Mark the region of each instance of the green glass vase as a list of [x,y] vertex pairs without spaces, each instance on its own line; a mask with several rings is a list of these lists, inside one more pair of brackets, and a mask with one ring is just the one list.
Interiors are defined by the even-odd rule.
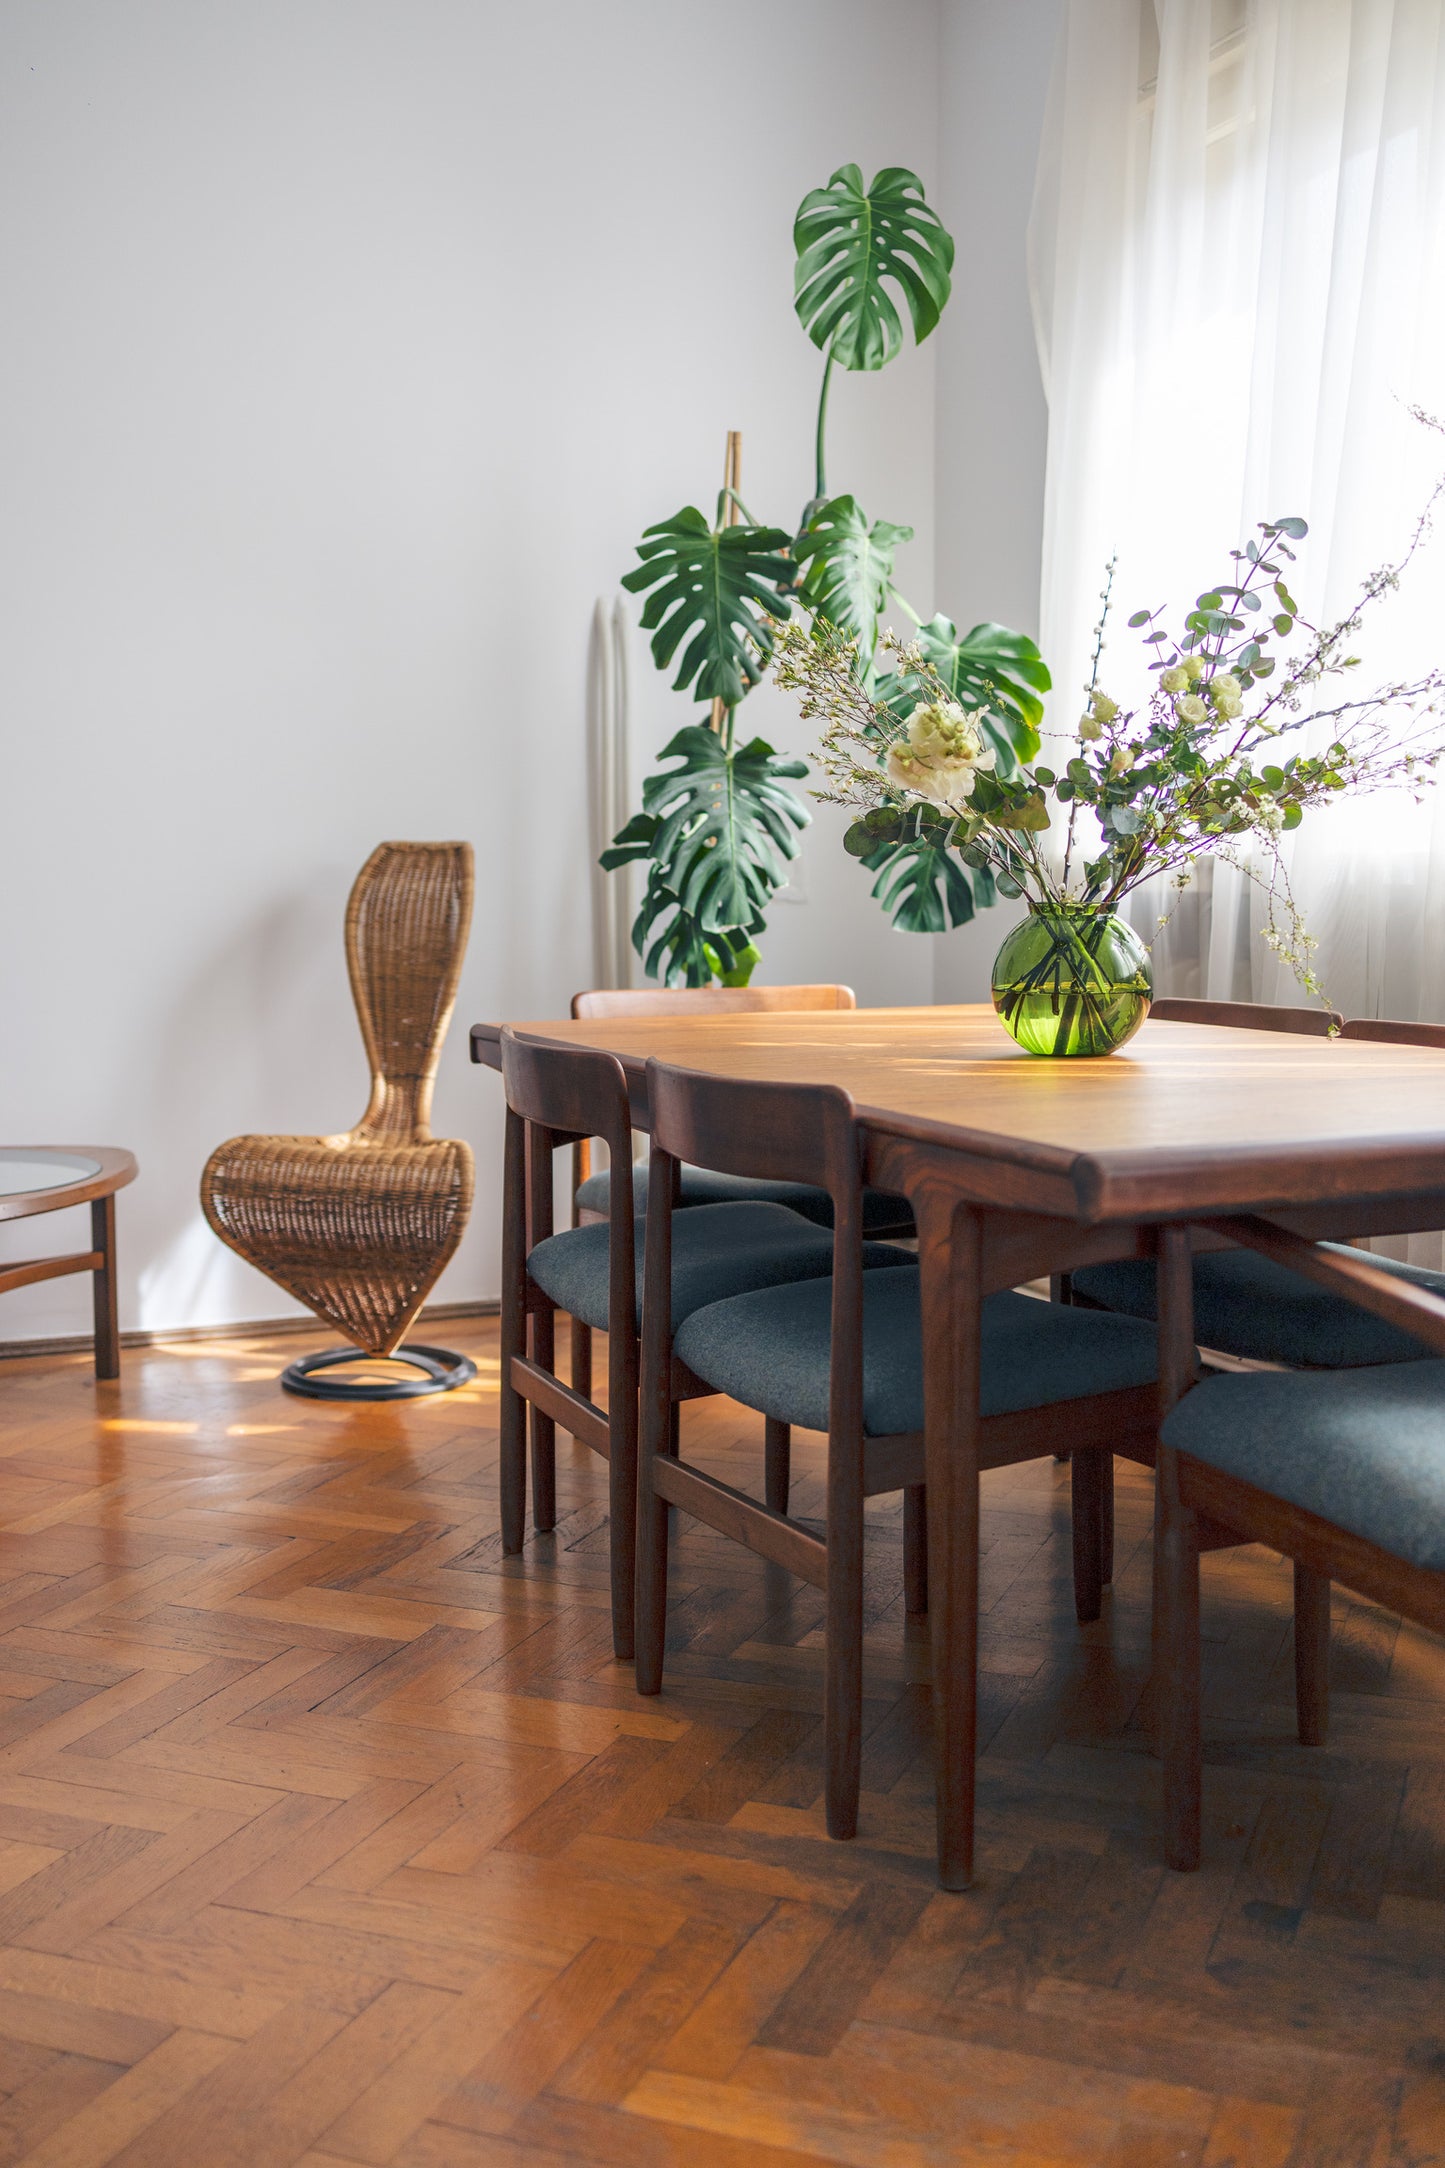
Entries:
[[1098,910],[1048,910],[1031,907],[1028,916],[1008,934],[998,953],[992,975],[992,999],[1002,1022],[1019,1046],[1031,1054],[1050,1057],[1103,1056],[1113,1052],[1131,1037],[1148,1014],[1153,990],[1149,954],[1135,930],[1116,915]]

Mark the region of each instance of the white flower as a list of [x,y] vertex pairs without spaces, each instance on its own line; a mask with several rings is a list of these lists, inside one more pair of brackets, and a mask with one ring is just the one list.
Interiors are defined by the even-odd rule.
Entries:
[[1175,701],[1176,712],[1180,720],[1192,725],[1198,725],[1205,721],[1207,712],[1203,700],[1196,694],[1190,693],[1182,696]]
[[1190,682],[1195,683],[1204,675],[1205,667],[1203,659],[1196,654],[1191,654],[1184,659],[1182,666]]
[[1102,691],[1094,691],[1091,701],[1092,715],[1102,725],[1106,725],[1114,719],[1118,712],[1118,703]]
[[895,746],[889,753],[886,771],[890,780],[902,788],[942,804],[958,803],[971,797],[978,772],[993,769],[997,752],[987,743],[977,722],[958,704],[944,701],[932,703],[914,710],[908,721],[908,744]]
[[1242,714],[1242,702],[1239,694],[1217,697],[1214,703],[1217,715],[1224,720],[1235,720]]
[[1176,665],[1162,671],[1159,681],[1162,689],[1168,693],[1175,694],[1184,692],[1190,682],[1188,674],[1182,665]]
[[1210,695],[1217,705],[1228,701],[1239,702],[1242,690],[1238,679],[1232,672],[1220,672],[1212,679],[1209,686]]
[[1257,816],[1255,825],[1272,833],[1279,833],[1284,827],[1284,811],[1275,801],[1269,800],[1262,804]]
[[1098,740],[1102,733],[1102,725],[1097,718],[1089,713],[1080,718],[1078,726],[1078,735],[1081,740],[1090,742]]

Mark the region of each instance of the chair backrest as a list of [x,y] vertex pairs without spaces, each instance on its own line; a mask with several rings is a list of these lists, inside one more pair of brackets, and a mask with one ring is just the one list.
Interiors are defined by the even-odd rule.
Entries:
[[572,997],[571,1012],[574,1019],[669,1015],[785,1011],[852,1010],[857,1006],[853,990],[841,985],[807,984],[788,986],[622,989],[601,989],[579,992]]
[[429,1142],[432,1092],[441,1048],[451,1016],[470,928],[474,882],[472,846],[465,842],[386,842],[377,847],[359,873],[347,904],[345,934],[350,982],[372,1076],[371,1098],[354,1136]]
[[1152,1003],[1148,1014],[1152,1020],[1322,1036],[1338,1031],[1343,1019],[1335,1012],[1316,1008],[1284,1007],[1256,1003],[1163,998]]
[[509,1027],[502,1031],[500,1045],[503,1082],[508,1109],[535,1128],[553,1133],[554,1145],[599,1136],[624,1166],[630,1162],[631,1140],[627,1086],[622,1066],[612,1054],[585,1048],[556,1046],[514,1033]]
[[859,1153],[852,1101],[843,1090],[830,1086],[741,1080],[687,1070],[653,1059],[647,1069],[651,1130],[654,1143],[675,1158],[717,1171],[760,1178],[803,1181],[835,1192],[860,1183]]
[[1365,1018],[1358,1018],[1345,1021],[1341,1034],[1345,1039],[1445,1048],[1445,1025],[1432,1023],[1415,1023]]
[[[626,1076],[616,1058],[598,1050],[556,1046],[506,1030],[501,1033],[500,1054],[507,1107],[503,1218],[504,1271],[522,1271],[526,1253],[553,1233],[553,1151],[596,1135],[607,1143],[614,1168],[630,1167],[631,1134]],[[636,1354],[634,1204],[631,1182],[613,1182],[608,1213],[609,1303],[609,1380],[613,1406],[621,1407],[623,1394],[636,1391]]]
[[647,1287],[644,1330],[655,1335],[662,1329],[660,1310],[670,1280],[671,1228],[677,1165],[682,1160],[723,1172],[805,1181],[828,1189],[834,1211],[829,1426],[833,1444],[848,1441],[861,1453],[863,1431],[862,1340],[862,1192],[860,1143],[851,1098],[838,1087],[732,1079],[680,1069],[653,1059],[647,1065],[652,1140],[647,1215]]

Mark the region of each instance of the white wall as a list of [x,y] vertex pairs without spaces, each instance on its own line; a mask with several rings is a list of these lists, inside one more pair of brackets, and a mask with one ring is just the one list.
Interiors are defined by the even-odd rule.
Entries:
[[[742,428],[749,503],[787,525],[807,495],[818,358],[791,314],[791,212],[845,158],[935,173],[936,0],[734,0],[727,10],[654,0],[10,0],[0,19],[0,433],[0,681],[7,843],[0,1138],[128,1143],[143,1173],[121,1202],[125,1324],[158,1327],[278,1314],[290,1305],[208,1236],[194,1204],[198,1171],[213,1143],[239,1130],[333,1130],[360,1113],[366,1081],[342,966],[340,918],[352,873],[382,836],[470,836],[478,850],[478,904],[467,973],[437,1098],[437,1128],[475,1140],[481,1176],[472,1234],[438,1293],[458,1300],[494,1291],[498,1091],[467,1064],[464,1024],[479,1016],[556,1014],[589,973],[582,730],[586,645],[594,597],[613,589],[644,523],[715,490],[725,429]],[[831,481],[918,528],[904,584],[925,591],[933,559],[934,343],[877,379],[849,379],[835,392]],[[777,909],[765,975],[848,977],[865,1000],[930,998],[931,944],[889,932],[856,868],[823,839],[808,855],[806,905]],[[3,1298],[0,1339],[86,1329],[89,1291],[69,1280]],[[658,744],[687,710],[639,669],[639,736]],[[83,1233],[59,1220],[5,1230],[4,1256]]]
[[[1037,637],[1047,421],[1028,293],[1026,237],[1053,47],[1063,0],[943,0],[941,15],[939,210],[956,239],[953,297],[937,335],[936,560],[938,606],[964,627],[990,618]],[[987,999],[992,958],[1021,906],[982,911],[968,927],[935,938],[935,997],[939,1002]]]

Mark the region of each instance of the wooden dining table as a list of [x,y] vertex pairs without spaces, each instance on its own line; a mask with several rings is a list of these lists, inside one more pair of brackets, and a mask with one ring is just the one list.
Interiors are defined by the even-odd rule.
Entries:
[[[726,1077],[834,1085],[855,1103],[867,1183],[908,1197],[917,1223],[923,1313],[925,1444],[939,1875],[944,1888],[965,1889],[972,1880],[979,1530],[978,1460],[980,1307],[986,1295],[1102,1260],[1157,1255],[1163,1230],[1186,1228],[1196,1248],[1224,1242],[1210,1223],[1230,1214],[1259,1214],[1312,1239],[1445,1227],[1445,1049],[1150,1020],[1122,1050],[1104,1059],[1038,1059],[1020,1053],[987,1005],[516,1022],[513,1030],[558,1045],[600,1048],[616,1056],[626,1075],[635,1128],[648,1129],[647,1060]],[[501,1024],[473,1028],[472,1059],[498,1068]],[[1161,1410],[1180,1390],[1176,1352],[1161,1347]]]

